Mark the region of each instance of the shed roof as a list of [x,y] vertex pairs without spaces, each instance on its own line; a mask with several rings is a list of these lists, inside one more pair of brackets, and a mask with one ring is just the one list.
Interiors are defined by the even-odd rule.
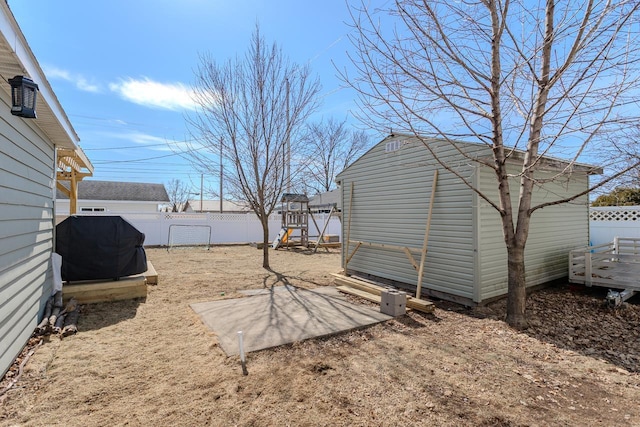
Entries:
[[[598,175],[604,173],[601,167],[584,163],[572,162],[550,156],[542,156],[538,162],[541,167],[550,170],[562,171],[569,166],[572,172],[580,172],[589,175]],[[346,168],[336,176],[336,181],[340,183],[340,176],[363,157],[376,146],[388,142],[393,139],[400,139],[429,142],[446,142],[446,140],[441,138],[435,138],[424,136],[418,136],[414,134],[394,133],[386,137]],[[454,141],[455,145],[459,150],[464,151],[467,149],[474,149],[476,150],[485,148],[484,146],[478,143],[463,141]],[[521,162],[526,151],[514,149],[508,160]],[[486,157],[478,154],[478,159],[483,159],[491,162],[492,156],[490,148],[486,147]]]
[[[165,202],[171,202],[163,184],[126,182],[103,181],[91,180],[78,181],[78,200],[102,200],[125,201],[142,201]],[[68,199],[68,197],[61,192],[57,191],[56,199]]]

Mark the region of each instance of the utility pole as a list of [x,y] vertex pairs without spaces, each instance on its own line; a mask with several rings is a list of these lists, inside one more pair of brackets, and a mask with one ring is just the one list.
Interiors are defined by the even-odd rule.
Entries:
[[288,77],[286,80],[286,186],[287,194],[291,192],[291,158],[290,135],[290,114],[289,107],[290,89],[290,85]]
[[201,178],[200,195],[200,211],[202,214],[203,208],[203,182],[204,174],[201,174]]
[[220,171],[219,169],[220,177],[220,184],[219,182],[220,187],[219,191],[220,205],[220,212],[222,215],[223,211],[223,139],[221,136],[220,141],[220,148],[219,157],[220,167],[219,165]]

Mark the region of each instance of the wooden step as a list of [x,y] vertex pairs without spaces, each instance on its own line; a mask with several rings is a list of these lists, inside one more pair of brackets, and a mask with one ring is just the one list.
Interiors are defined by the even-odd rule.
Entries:
[[147,258],[147,271],[141,274],[146,278],[147,285],[157,285],[158,283],[158,274],[151,262]]
[[85,304],[132,299],[147,296],[147,287],[145,277],[141,275],[128,277],[115,281],[106,281],[86,282],[75,284],[64,284],[62,289],[65,302],[73,297],[81,304]]

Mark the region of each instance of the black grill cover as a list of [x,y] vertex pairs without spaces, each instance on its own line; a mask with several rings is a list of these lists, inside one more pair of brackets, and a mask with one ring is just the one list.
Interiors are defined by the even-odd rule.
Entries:
[[62,281],[71,281],[105,279],[116,279],[121,277],[143,273],[147,270],[146,255],[143,246],[145,235],[120,216],[71,216],[56,226],[56,252],[62,256]]

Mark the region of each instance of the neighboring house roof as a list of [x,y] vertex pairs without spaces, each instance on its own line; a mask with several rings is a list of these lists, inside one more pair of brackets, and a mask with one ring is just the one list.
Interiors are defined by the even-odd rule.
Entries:
[[[78,183],[78,200],[101,200],[124,201],[151,201],[156,202],[169,203],[170,200],[163,184],[147,183],[123,182],[88,180],[83,180]],[[57,191],[56,199],[69,199],[62,192]]]
[[283,193],[281,200],[281,202],[309,202],[309,198],[307,196],[303,194]]
[[341,202],[340,193],[339,189],[335,189],[330,191],[318,194],[312,197],[309,202],[309,207],[313,208],[316,207],[335,206],[339,209],[341,209]]
[[[220,212],[220,200],[207,200],[193,199],[188,201],[185,210],[191,209],[191,210],[199,212]],[[252,210],[246,203],[223,200],[223,212],[248,212]]]

